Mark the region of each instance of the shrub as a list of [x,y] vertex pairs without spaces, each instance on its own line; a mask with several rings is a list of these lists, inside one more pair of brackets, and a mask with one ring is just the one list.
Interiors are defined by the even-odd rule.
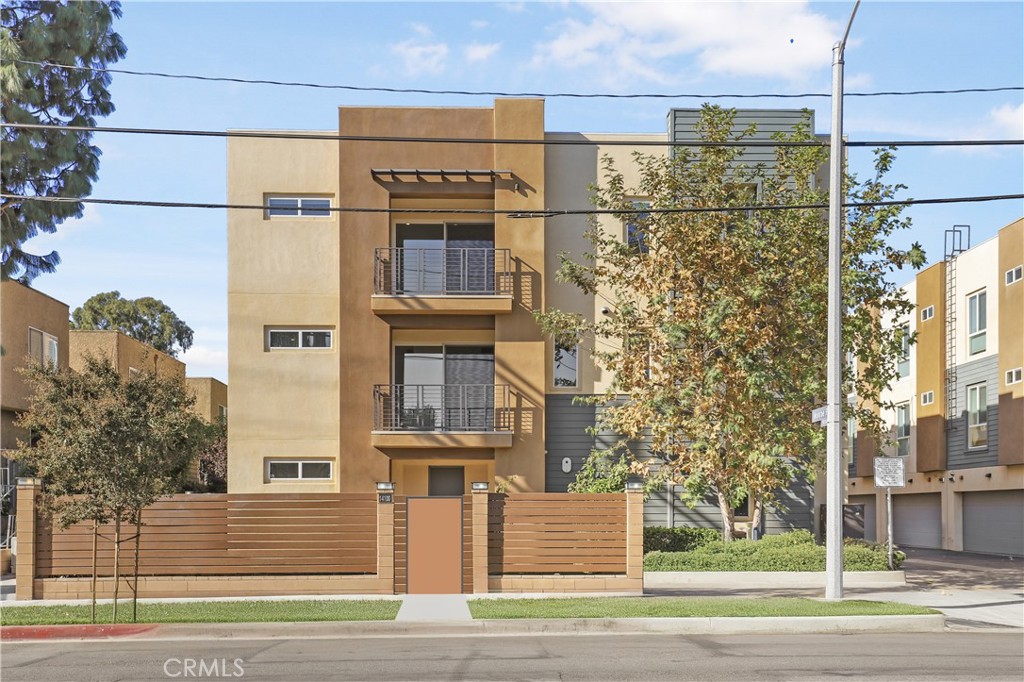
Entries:
[[681,552],[690,551],[699,547],[722,541],[720,532],[712,528],[703,528],[681,527],[676,528],[658,527],[644,527],[644,554],[655,551],[670,552]]
[[[812,535],[806,531],[796,531],[789,533],[766,537],[758,541],[740,540],[729,543],[717,542],[703,545],[688,551],[653,551],[645,556],[644,566],[647,571],[823,571],[825,567],[825,548],[814,543]],[[886,550],[883,545],[861,541],[847,541],[844,550],[844,571],[873,571],[888,570]],[[894,552],[894,568],[899,569],[905,556],[902,552]]]

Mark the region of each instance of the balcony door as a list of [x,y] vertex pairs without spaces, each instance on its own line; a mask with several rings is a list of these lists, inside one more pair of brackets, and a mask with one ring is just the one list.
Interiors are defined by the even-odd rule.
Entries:
[[424,224],[402,223],[395,226],[395,244],[397,250],[394,256],[393,272],[395,292],[428,295],[495,294],[494,224],[472,224],[458,223]]
[[494,431],[494,346],[396,346],[394,368],[395,394],[399,400],[399,428],[410,430]]

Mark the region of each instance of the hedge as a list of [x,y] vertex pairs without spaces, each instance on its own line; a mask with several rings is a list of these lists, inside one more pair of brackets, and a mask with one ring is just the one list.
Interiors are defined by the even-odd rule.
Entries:
[[[653,551],[645,556],[644,569],[650,571],[823,571],[825,567],[825,548],[815,544],[812,534],[806,531],[795,531],[785,534],[767,536],[758,541],[738,540],[729,543],[717,542],[701,545],[689,551]],[[881,571],[888,570],[886,549],[883,545],[848,539],[844,544],[844,571]],[[899,569],[905,557],[902,552],[894,551],[894,568]]]
[[644,554],[655,551],[668,552],[683,552],[690,551],[704,545],[720,542],[722,537],[720,531],[710,528],[679,527],[675,528],[661,527],[644,527]]

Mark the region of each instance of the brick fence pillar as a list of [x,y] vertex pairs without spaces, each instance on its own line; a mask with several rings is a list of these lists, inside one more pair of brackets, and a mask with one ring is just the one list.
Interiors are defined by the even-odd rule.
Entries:
[[34,583],[36,571],[36,548],[37,502],[42,488],[41,479],[35,478],[19,478],[17,485],[17,512],[16,526],[17,552],[15,568],[16,578],[16,600],[34,600]]
[[627,490],[626,495],[627,557],[627,578],[640,580],[640,589],[642,589],[643,573],[643,544],[644,496],[642,490]]
[[383,590],[394,595],[394,580],[395,576],[394,561],[395,554],[394,549],[394,495],[393,491],[378,494],[377,519],[377,576]]
[[485,594],[489,592],[488,522],[488,508],[489,492],[485,490],[473,490],[472,497],[472,574],[473,594]]

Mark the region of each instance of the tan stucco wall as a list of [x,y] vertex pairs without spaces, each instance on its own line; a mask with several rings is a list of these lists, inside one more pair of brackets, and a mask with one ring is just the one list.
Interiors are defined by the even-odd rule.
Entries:
[[464,466],[465,484],[465,494],[471,493],[471,483],[478,481],[493,482],[495,474],[495,462],[489,459],[478,460],[451,458],[453,459],[394,459],[391,464],[392,480],[396,483],[395,491],[397,495],[424,496],[428,495],[428,484],[429,466]]
[[[0,284],[0,346],[4,350],[0,359],[0,406],[5,410],[19,411],[27,409],[30,388],[17,369],[25,366],[29,350],[29,328],[37,329],[58,338],[58,366],[67,367],[69,360],[68,326],[69,310],[68,305],[41,292],[13,281],[5,281]],[[8,447],[6,433],[3,447]]]
[[1024,464],[1024,381],[1010,385],[1006,385],[1006,371],[1024,366],[1024,281],[1018,281],[1006,287],[1005,272],[1024,263],[1024,218],[1001,229],[998,236],[999,257],[998,262],[998,272],[1000,277],[998,302],[999,320],[999,374],[998,378],[999,428],[999,464]]
[[[229,403],[229,492],[338,491],[337,465],[333,482],[264,483],[264,459],[270,457],[338,458],[338,368],[337,335],[332,350],[266,350],[266,328],[280,326],[337,328],[339,312],[338,285],[338,221],[336,215],[324,218],[267,217],[257,209],[228,211]],[[280,140],[233,138],[228,143],[228,202],[261,205],[268,194],[332,196],[337,201],[337,142],[313,140]]]
[[[946,468],[945,393],[946,335],[946,266],[945,262],[938,262],[920,273],[916,279],[916,306],[913,313],[917,339],[913,352],[916,356],[913,375],[915,382],[914,404],[912,412],[916,417],[913,427],[915,445],[916,471],[932,471]],[[921,322],[921,311],[930,306],[934,306],[934,315],[927,321]],[[934,402],[928,405],[921,405],[921,395],[929,391],[934,392]]]
[[193,410],[199,417],[208,423],[214,423],[220,418],[220,406],[228,408],[228,389],[227,385],[212,377],[186,377],[186,385],[196,398]]
[[72,330],[69,334],[70,355],[69,360],[71,368],[77,371],[84,369],[86,356],[91,355],[100,358],[105,357],[111,359],[122,377],[128,377],[131,368],[143,371],[152,371],[162,376],[172,376],[185,377],[185,364],[174,358],[118,331],[100,330]]

